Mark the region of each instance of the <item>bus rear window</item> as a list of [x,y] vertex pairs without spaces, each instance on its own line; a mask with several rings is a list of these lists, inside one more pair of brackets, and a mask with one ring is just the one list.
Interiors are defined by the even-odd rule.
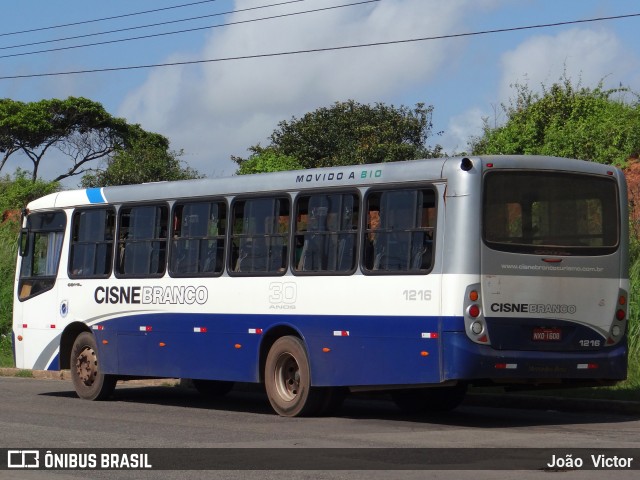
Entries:
[[492,249],[510,252],[537,254],[576,255],[602,255],[612,253],[616,250],[619,242],[619,217],[617,184],[614,179],[590,175],[555,172],[513,171],[493,171],[487,173],[484,180],[483,211],[483,237],[486,245]]

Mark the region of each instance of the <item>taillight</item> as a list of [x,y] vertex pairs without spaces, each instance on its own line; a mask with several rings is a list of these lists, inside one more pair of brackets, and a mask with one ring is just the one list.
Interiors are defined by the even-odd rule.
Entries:
[[625,320],[627,315],[627,301],[626,292],[621,291],[621,292],[618,298],[616,310],[615,314],[615,318],[619,321]]
[[487,332],[487,327],[482,313],[481,302],[481,298],[479,285],[472,285],[467,288],[464,301],[464,311],[466,330],[468,337],[476,343],[485,344],[489,344],[489,338]]
[[626,330],[627,308],[628,301],[627,300],[627,292],[623,290],[620,290],[614,315],[613,323],[609,332],[609,336],[607,340],[607,345],[615,345],[622,339]]

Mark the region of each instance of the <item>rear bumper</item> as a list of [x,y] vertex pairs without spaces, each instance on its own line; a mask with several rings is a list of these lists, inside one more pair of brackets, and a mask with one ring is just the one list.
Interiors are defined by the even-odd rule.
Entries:
[[597,383],[625,380],[627,373],[627,359],[628,353],[626,340],[615,346],[597,351],[579,352],[567,352],[496,350],[489,346],[480,345],[470,341],[464,332],[443,332],[443,372],[444,380],[486,380],[501,384],[534,383],[538,384],[579,383]]

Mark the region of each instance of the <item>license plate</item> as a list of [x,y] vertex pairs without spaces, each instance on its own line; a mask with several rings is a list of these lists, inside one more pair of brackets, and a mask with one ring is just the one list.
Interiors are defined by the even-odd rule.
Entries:
[[560,328],[533,328],[532,340],[535,341],[547,342],[552,341],[561,341],[562,337],[562,332]]

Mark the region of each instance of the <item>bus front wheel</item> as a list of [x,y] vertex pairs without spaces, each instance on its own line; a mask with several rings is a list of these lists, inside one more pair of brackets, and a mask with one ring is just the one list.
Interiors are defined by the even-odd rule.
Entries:
[[303,342],[296,336],[284,336],[275,341],[268,353],[265,365],[265,387],[268,398],[272,407],[279,415],[289,417],[314,415],[320,413],[326,396],[324,389],[312,388],[311,384],[309,360]]
[[70,361],[70,371],[75,390],[78,396],[83,399],[90,400],[103,400],[109,397],[114,391],[117,379],[113,376],[104,374],[100,370],[95,337],[89,332],[82,332],[78,336],[73,344]]

